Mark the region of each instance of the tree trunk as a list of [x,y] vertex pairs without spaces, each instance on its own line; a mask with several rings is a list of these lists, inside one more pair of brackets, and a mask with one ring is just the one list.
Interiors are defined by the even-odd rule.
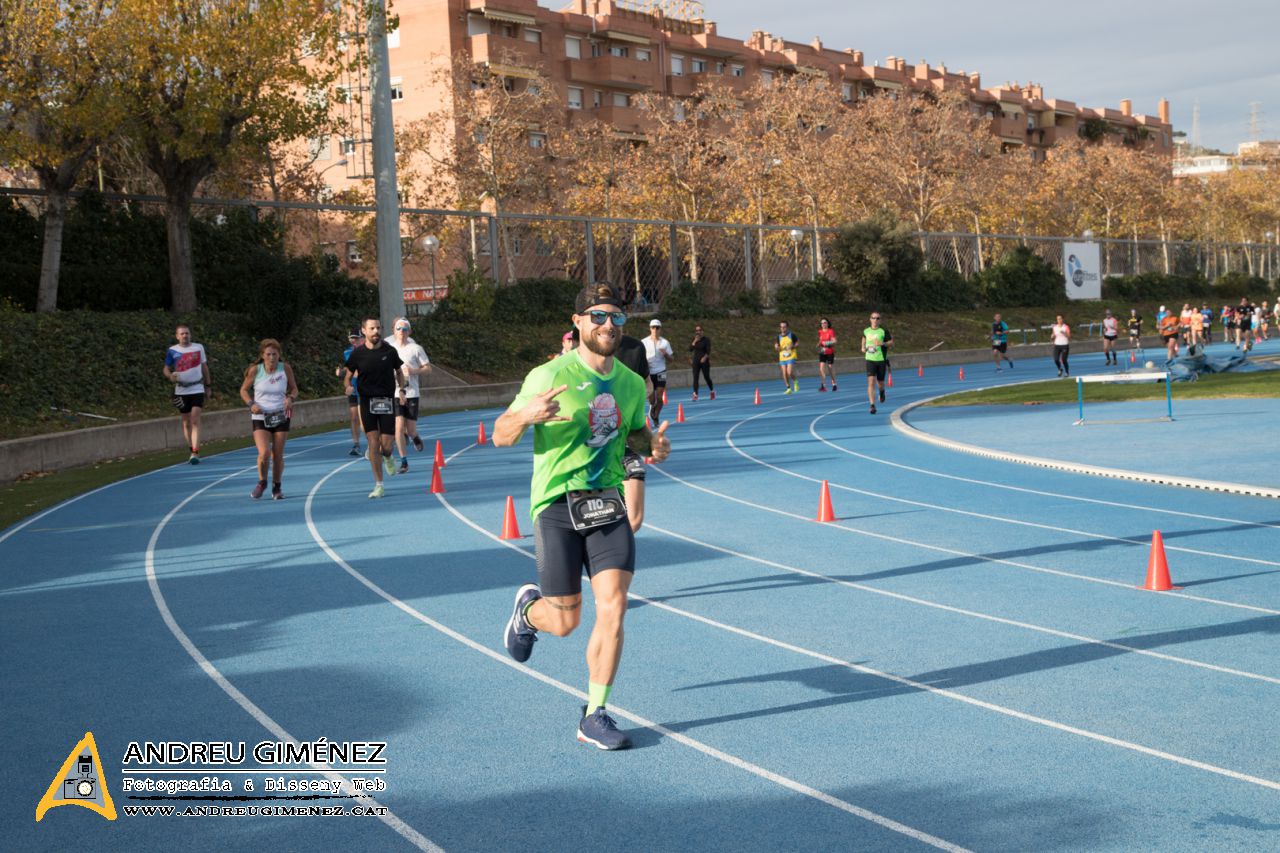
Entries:
[[197,306],[191,245],[191,201],[195,191],[184,188],[169,189],[166,195],[165,222],[167,234],[172,310],[179,313],[186,313],[196,310]]
[[64,228],[67,215],[68,199],[66,192],[61,190],[52,190],[47,197],[48,205],[45,216],[45,224],[41,268],[36,305],[36,311],[41,314],[56,311]]

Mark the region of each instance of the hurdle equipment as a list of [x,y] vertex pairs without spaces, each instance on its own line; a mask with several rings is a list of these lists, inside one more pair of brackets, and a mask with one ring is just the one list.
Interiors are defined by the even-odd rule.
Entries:
[[441,440],[437,440],[435,446],[434,465],[441,468],[445,467],[446,463],[443,452]]
[[1084,385],[1091,383],[1146,382],[1164,382],[1166,389],[1166,415],[1161,417],[1138,419],[1133,422],[1156,421],[1173,421],[1171,393],[1171,376],[1168,371],[1158,370],[1145,370],[1143,371],[1128,371],[1117,374],[1104,374],[1082,375],[1076,377],[1077,385],[1078,419],[1074,422],[1077,426],[1085,424],[1084,407]]
[[430,489],[430,494],[442,494],[446,492],[442,479],[440,466],[433,464],[433,471]]
[[1151,591],[1169,591],[1183,588],[1172,584],[1163,544],[1162,535],[1159,530],[1154,530],[1152,538],[1147,571],[1146,582],[1140,589]]
[[487,444],[487,439],[483,421],[481,421],[479,425],[478,431],[477,444],[482,445]]
[[514,503],[512,496],[507,496],[506,501],[501,534],[500,538],[504,540],[510,540],[522,538],[516,519]]
[[823,480],[821,484],[820,491],[818,512],[815,520],[821,523],[834,522],[836,519],[831,502],[829,485],[827,480]]
[[676,423],[685,423],[685,415],[684,415],[682,403],[677,403],[677,414]]

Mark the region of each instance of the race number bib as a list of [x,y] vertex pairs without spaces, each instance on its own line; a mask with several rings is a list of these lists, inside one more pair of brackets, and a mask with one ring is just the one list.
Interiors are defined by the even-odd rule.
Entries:
[[369,399],[369,410],[372,415],[388,415],[393,414],[393,402],[391,397],[373,397]]
[[268,429],[273,429],[283,425],[289,419],[284,411],[265,413],[263,419],[264,426]]
[[571,520],[575,530],[581,531],[591,529],[625,519],[627,515],[626,506],[620,494],[614,489],[575,491],[568,492],[567,499]]

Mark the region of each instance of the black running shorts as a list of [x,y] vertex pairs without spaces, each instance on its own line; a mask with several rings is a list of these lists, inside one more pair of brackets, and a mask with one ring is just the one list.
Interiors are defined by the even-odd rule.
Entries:
[[834,365],[835,357],[835,352],[829,353],[819,353],[818,360],[820,364],[825,363],[830,365]]
[[543,596],[573,596],[581,594],[583,569],[591,577],[601,570],[618,569],[634,573],[634,536],[627,518],[584,531],[575,530],[570,519],[567,500],[562,497],[545,508],[534,522],[535,553],[540,587]]
[[416,397],[407,397],[404,404],[401,404],[397,398],[394,404],[395,412],[396,416],[412,421],[418,420],[420,398]]
[[252,431],[263,431],[274,434],[277,433],[288,433],[290,430],[290,419],[286,418],[282,423],[274,427],[267,427],[263,419],[251,419]]
[[205,400],[204,392],[194,394],[181,394],[175,395],[172,399],[173,404],[180,414],[188,414],[194,409],[199,408],[203,408]]
[[876,361],[868,360],[866,363],[866,375],[873,376],[879,381],[885,381],[887,374],[887,361]]
[[1006,340],[998,343],[993,343],[992,348],[995,351],[1003,354],[1007,352],[1008,345]]
[[369,399],[361,395],[359,405],[359,411],[363,430],[367,433],[376,431],[382,434],[395,436],[395,415],[390,413],[380,415],[372,414],[369,410]]

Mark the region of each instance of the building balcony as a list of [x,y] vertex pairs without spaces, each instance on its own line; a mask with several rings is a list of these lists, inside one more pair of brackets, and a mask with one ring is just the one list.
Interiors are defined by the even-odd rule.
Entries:
[[583,119],[594,118],[604,123],[616,131],[634,134],[644,134],[648,128],[649,120],[642,110],[635,107],[623,107],[607,104],[597,107],[580,110]]
[[659,79],[656,63],[606,55],[585,59],[566,59],[566,76],[570,81],[619,88],[639,90],[653,88]]
[[745,76],[736,77],[730,74],[720,74],[710,71],[687,73],[680,76],[668,75],[667,79],[669,92],[672,96],[685,97],[691,96],[698,87],[705,84],[715,86],[722,86],[738,95],[742,95],[750,89],[751,81]]
[[503,65],[535,69],[545,74],[544,66],[545,57],[539,45],[519,39],[493,34],[482,34],[469,37],[471,55],[474,62],[492,65]]

